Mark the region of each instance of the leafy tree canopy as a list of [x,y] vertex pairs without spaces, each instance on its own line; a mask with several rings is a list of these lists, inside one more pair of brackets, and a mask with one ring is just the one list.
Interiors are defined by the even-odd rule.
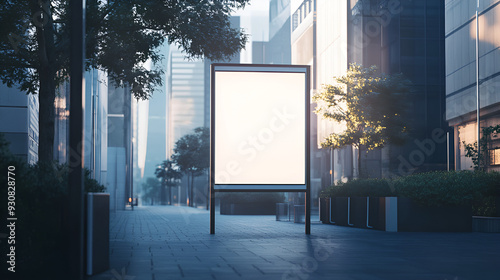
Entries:
[[159,181],[155,178],[152,177],[148,177],[144,183],[143,182],[142,187],[143,194],[142,196],[143,200],[150,200],[152,206],[154,203],[155,199],[158,199],[160,195],[161,185]]
[[191,173],[196,177],[209,167],[210,135],[209,129],[204,127],[200,127],[195,129],[193,134],[188,134],[182,137],[176,142],[172,159],[180,169],[183,172]]
[[200,176],[203,172],[209,168],[210,137],[210,132],[208,128],[204,127],[199,127],[195,129],[193,134],[187,134],[180,138],[175,144],[174,153],[171,157],[173,162],[180,168],[181,172],[183,172],[187,175],[188,183],[189,206],[193,206],[195,200],[194,195],[194,177]]
[[377,74],[377,66],[365,68],[357,64],[351,64],[345,75],[334,78],[335,83],[331,85],[324,85],[323,90],[312,97],[317,104],[315,112],[322,117],[345,125],[345,131],[330,134],[322,143],[323,147],[336,149],[351,145],[358,147],[362,146],[370,150],[390,143],[397,144],[403,144],[408,130],[405,123],[405,97],[410,91],[410,82],[400,74],[389,75]]
[[[215,60],[227,59],[244,46],[247,36],[236,29],[229,27],[229,16],[233,10],[244,7],[248,0],[138,0],[116,1],[86,0],[86,67],[106,70],[117,84],[129,83],[136,98],[147,98],[153,85],[158,84],[160,71],[146,69],[141,65],[150,59],[155,62],[162,58],[155,50],[165,41],[179,44],[188,57],[203,57]],[[69,1],[29,0],[20,1],[4,0],[0,4],[0,79],[9,86],[20,85],[22,90],[32,93],[38,93],[40,75],[45,65],[51,73],[58,73],[56,82],[66,79],[69,69]]]
[[[137,99],[147,99],[155,86],[161,84],[161,68],[146,69],[143,64],[150,60],[155,64],[162,58],[155,50],[166,41],[179,44],[189,58],[202,57],[214,60],[225,60],[245,46],[247,36],[239,30],[230,27],[229,18],[231,12],[246,5],[249,0],[98,0],[86,0],[86,69],[94,68],[106,71],[112,82],[119,86],[127,85]],[[70,46],[69,0],[1,0],[0,5],[0,80],[10,87],[16,86],[26,93],[39,93],[40,103],[40,160],[47,161],[52,159],[54,127],[54,100],[57,86],[68,79]]]
[[491,165],[489,154],[489,145],[491,138],[491,136],[500,134],[500,125],[492,126],[482,128],[482,136],[480,140],[480,150],[478,154],[478,144],[476,140],[473,144],[462,141],[465,151],[465,156],[471,158],[473,165],[474,170],[482,171],[486,171],[489,163]]
[[180,179],[182,178],[182,174],[175,165],[175,164],[176,163],[169,159],[164,161],[163,161],[160,166],[156,168],[155,172],[155,176],[160,179],[164,181],[162,182],[167,186],[174,186],[177,184],[173,181],[176,179]]

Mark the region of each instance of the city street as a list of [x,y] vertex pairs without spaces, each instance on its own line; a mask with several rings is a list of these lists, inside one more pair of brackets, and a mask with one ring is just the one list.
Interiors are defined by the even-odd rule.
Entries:
[[209,213],[205,210],[185,207],[161,206],[137,207],[132,211],[119,211],[111,214],[110,235],[110,270],[89,278],[93,280],[108,279],[124,280],[163,279],[339,279],[345,280],[434,279],[438,280],[497,279],[500,275],[499,263],[500,257],[500,234],[468,233],[393,233],[312,223],[310,236],[304,235],[304,224],[275,221],[275,216],[216,216],[216,235],[209,235]]

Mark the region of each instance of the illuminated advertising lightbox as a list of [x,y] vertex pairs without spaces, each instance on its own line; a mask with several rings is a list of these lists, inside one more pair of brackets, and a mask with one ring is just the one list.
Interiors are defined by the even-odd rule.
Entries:
[[211,173],[215,190],[306,190],[307,180],[308,136],[309,77],[308,66],[224,64],[213,64],[212,69],[212,114]]

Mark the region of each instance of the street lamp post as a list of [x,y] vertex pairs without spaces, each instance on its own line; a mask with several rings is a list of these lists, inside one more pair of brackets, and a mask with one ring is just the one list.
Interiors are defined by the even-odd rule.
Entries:
[[480,90],[479,85],[480,87],[479,80],[479,16],[479,0],[477,0],[476,13],[476,38],[475,42],[476,46],[476,98],[476,110],[477,116],[476,114],[477,128],[477,151],[478,167],[481,168],[481,162],[480,157],[481,159],[480,140]]

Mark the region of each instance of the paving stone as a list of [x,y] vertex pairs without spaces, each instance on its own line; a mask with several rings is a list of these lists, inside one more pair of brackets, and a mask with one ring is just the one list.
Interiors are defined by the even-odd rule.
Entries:
[[[500,279],[498,264],[500,260],[500,234],[464,233],[393,233],[312,223],[310,236],[304,235],[304,224],[275,221],[275,216],[238,216],[216,215],[216,235],[209,235],[209,211],[185,207],[163,206],[145,207],[136,207],[134,211],[120,211],[111,214],[110,233],[110,270],[88,278],[92,280],[110,279],[121,280],[117,278],[141,280],[146,279],[212,279],[216,280],[253,279],[263,280],[272,279],[324,279],[367,280],[426,279],[449,280],[482,279]],[[126,278],[121,275],[126,271]]]

